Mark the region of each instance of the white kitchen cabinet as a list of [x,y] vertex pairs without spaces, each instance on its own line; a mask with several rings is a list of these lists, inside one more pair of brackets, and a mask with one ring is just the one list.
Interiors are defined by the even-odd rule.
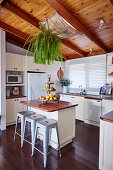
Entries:
[[27,71],[34,71],[39,72],[37,71],[42,72],[46,72],[46,65],[39,64],[35,64],[33,61],[33,56],[27,56]]
[[15,122],[14,121],[14,99],[7,99],[6,102],[6,120],[7,124]]
[[79,105],[76,107],[76,119],[84,121],[84,97],[78,96],[74,96],[70,95],[60,94],[60,100],[65,101],[76,103]]
[[84,115],[84,122],[90,124],[97,126],[101,125],[100,124],[100,120],[101,112],[102,101],[97,99],[87,98],[85,98],[85,102]]
[[76,108],[76,119],[84,121],[84,97],[75,96],[75,103],[78,103],[78,106]]
[[102,170],[113,170],[113,123],[101,120],[100,121],[100,134],[99,149],[99,169]]
[[6,104],[6,115],[7,125],[14,124],[16,120],[16,116],[17,112],[26,110],[26,106],[21,104],[20,105],[20,101],[25,101],[26,99],[26,97],[22,98],[18,98],[12,99],[7,99]]
[[24,71],[25,69],[25,56],[11,53],[6,53],[6,70],[13,71]]
[[25,101],[27,99],[25,98],[16,98],[18,99],[14,99],[14,121],[16,121],[16,116],[17,112],[24,111],[26,110],[26,106],[21,104],[20,105],[20,101]]
[[111,111],[113,111],[113,100],[104,100],[103,98],[102,103],[102,115],[103,115]]

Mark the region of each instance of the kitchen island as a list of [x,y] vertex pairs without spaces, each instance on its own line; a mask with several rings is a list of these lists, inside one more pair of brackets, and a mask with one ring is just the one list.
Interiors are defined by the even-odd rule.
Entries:
[[[66,145],[71,142],[72,142],[72,140],[75,136],[75,120],[76,106],[79,104],[62,101],[59,101],[59,103],[55,102],[56,103],[42,103],[40,100],[36,99],[37,100],[21,101],[20,103],[30,107],[31,109],[32,112],[33,110],[36,114],[40,114],[46,116],[47,118],[56,120],[58,124],[58,128],[59,132],[60,143],[61,147],[65,146]],[[52,129],[50,145],[55,148],[57,147],[57,138],[55,129]],[[39,131],[39,133],[38,138],[42,139],[43,138],[42,133],[43,135],[43,127],[40,126]]]

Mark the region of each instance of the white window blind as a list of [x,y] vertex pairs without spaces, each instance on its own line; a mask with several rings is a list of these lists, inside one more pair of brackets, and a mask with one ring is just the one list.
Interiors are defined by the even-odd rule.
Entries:
[[70,60],[66,65],[68,66],[65,68],[69,70],[67,71],[69,79],[72,81],[71,88],[79,88],[79,85],[82,85],[83,88],[93,89],[95,88],[99,88],[103,85],[105,84],[106,80],[106,56],[104,55],[100,55],[102,56],[95,56],[84,58],[73,60],[74,61]]

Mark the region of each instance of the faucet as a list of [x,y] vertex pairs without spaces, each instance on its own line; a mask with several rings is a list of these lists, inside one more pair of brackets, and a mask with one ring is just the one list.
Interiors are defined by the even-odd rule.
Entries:
[[79,85],[80,91],[81,96],[82,94],[86,94],[86,90],[82,88],[82,85]]
[[82,94],[82,85],[79,85],[80,90],[80,94]]

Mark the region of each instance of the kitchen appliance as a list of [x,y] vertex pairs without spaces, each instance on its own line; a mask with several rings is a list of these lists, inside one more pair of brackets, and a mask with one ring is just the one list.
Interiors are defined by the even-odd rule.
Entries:
[[13,90],[13,96],[19,96],[20,94],[20,92],[19,87],[14,87]]
[[101,109],[102,111],[102,101],[103,100],[99,99],[85,98],[85,109],[84,118],[84,122],[90,124],[97,126],[98,126],[100,125],[99,121],[100,123],[100,117],[102,113]]
[[111,90],[112,88],[111,84],[107,83],[105,85],[100,88],[100,94],[106,95],[110,95],[111,94]]
[[22,83],[22,75],[15,75],[9,74],[11,75],[7,75],[7,81],[5,82],[10,83],[14,83],[15,85],[15,83],[19,84]]
[[43,90],[45,86],[45,84],[47,81],[47,77],[46,73],[31,72],[28,72],[27,75],[27,82],[28,86],[27,91],[27,96],[28,100],[32,100],[40,98],[40,96],[42,96],[46,95],[46,92],[44,91]]

